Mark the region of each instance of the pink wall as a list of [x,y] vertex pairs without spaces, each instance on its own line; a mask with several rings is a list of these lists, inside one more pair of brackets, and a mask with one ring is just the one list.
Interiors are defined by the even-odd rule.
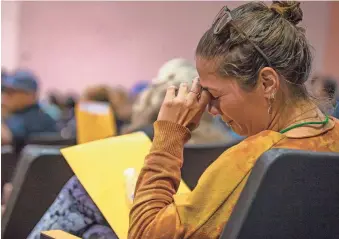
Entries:
[[98,83],[121,84],[128,87],[136,80],[151,79],[161,64],[172,57],[185,57],[193,60],[195,46],[199,37],[207,27],[214,15],[223,3],[163,2],[24,2],[22,8],[21,56],[20,65],[36,70],[44,81],[44,88],[59,88],[80,90],[90,84]]
[[[43,83],[43,89],[59,88],[66,91],[75,89],[79,92],[90,84],[100,83],[119,84],[128,87],[138,80],[151,79],[164,61],[176,57],[184,57],[194,61],[194,50],[199,39],[209,25],[224,2],[21,2],[19,57],[18,64],[22,67],[28,67],[37,72]],[[304,11],[304,23],[307,27],[307,34],[316,51],[315,69],[323,69],[324,48],[327,40],[328,2],[304,2],[302,7]],[[242,3],[229,1],[228,5],[232,8]]]
[[18,50],[20,25],[20,2],[14,1],[2,1],[1,4],[1,66],[5,67],[8,70],[12,70],[16,68],[18,64],[18,58],[19,54]]
[[331,2],[330,13],[330,21],[328,37],[328,41],[326,45],[326,55],[324,67],[324,71],[329,73],[336,77],[339,81],[339,31],[339,2]]

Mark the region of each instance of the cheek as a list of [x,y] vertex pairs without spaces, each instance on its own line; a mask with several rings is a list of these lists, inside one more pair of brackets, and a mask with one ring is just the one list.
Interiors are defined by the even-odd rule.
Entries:
[[6,94],[7,95],[3,94],[5,95],[2,95],[1,100],[2,98],[2,103],[4,104],[8,104],[12,101],[10,96]]
[[225,97],[220,103],[220,110],[224,116],[233,120],[240,124],[248,124],[254,120],[262,121],[263,116],[267,115],[267,104],[263,97],[247,96],[246,97],[233,95],[234,96]]
[[18,105],[21,105],[22,102],[25,102],[25,99],[17,96],[13,96],[10,100],[12,106],[14,106],[14,107]]
[[227,119],[231,119],[235,121],[238,121],[240,117],[242,117],[244,116],[243,111],[244,104],[243,99],[240,98],[233,95],[223,97],[220,101],[220,105],[219,105],[222,115],[226,117]]

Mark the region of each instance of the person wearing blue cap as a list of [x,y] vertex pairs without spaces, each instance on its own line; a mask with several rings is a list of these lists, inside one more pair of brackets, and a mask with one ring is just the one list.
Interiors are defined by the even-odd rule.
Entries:
[[16,146],[24,143],[25,141],[31,134],[45,132],[56,132],[57,130],[56,122],[48,115],[42,111],[38,104],[38,84],[35,76],[29,71],[18,70],[14,74],[4,77],[1,82],[2,98],[2,107],[9,112],[9,116],[2,120],[1,127],[1,136],[2,144],[13,144]]

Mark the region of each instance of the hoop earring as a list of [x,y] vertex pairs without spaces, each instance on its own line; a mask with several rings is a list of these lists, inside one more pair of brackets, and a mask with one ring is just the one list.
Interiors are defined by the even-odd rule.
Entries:
[[270,97],[269,99],[269,103],[268,114],[271,115],[272,113],[272,105],[274,101],[275,97],[275,92],[273,92]]

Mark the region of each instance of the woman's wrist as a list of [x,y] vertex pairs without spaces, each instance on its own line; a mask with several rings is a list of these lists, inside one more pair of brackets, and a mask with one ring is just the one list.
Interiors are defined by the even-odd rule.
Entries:
[[151,151],[164,151],[169,153],[177,157],[181,157],[183,152],[184,144],[190,139],[191,135],[190,131],[185,127],[179,124],[173,122],[167,121],[159,120],[154,123],[154,136],[153,143]]

